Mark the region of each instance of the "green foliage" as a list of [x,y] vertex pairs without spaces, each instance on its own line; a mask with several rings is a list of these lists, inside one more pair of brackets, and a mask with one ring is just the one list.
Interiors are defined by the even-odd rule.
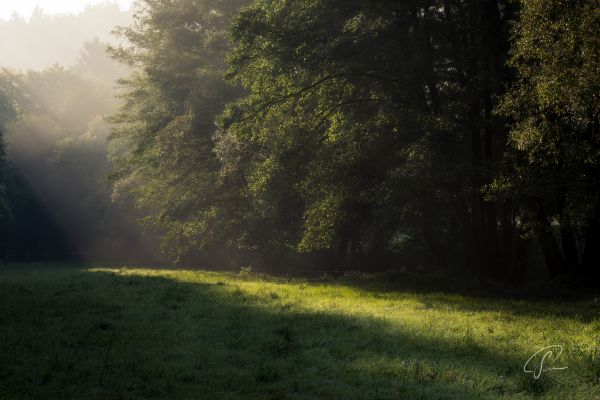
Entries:
[[[236,46],[230,58],[229,78],[249,89],[248,97],[230,106],[221,120],[226,133],[248,144],[249,157],[239,157],[249,165],[241,171],[248,173],[249,190],[258,211],[274,224],[279,236],[287,239],[287,244],[302,250],[328,249],[347,231],[364,235],[363,241],[379,232],[385,235],[387,224],[394,226],[392,204],[397,197],[397,187],[391,172],[403,164],[402,146],[414,138],[418,116],[408,108],[417,103],[421,92],[420,82],[414,78],[414,65],[394,51],[382,51],[400,40],[408,49],[416,46],[415,39],[407,32],[410,26],[407,6],[379,2],[319,1],[310,3],[259,1],[237,15],[231,34]],[[408,99],[408,93],[416,99]],[[410,106],[401,103],[406,100]]]
[[19,89],[19,82],[13,74],[3,69],[0,73],[0,227],[5,227],[12,223],[12,214],[6,192],[9,179],[6,160],[5,147],[5,131],[6,125],[17,117],[19,109],[17,101],[21,96]]
[[[547,219],[556,221],[561,231],[560,237],[564,244],[566,238],[587,236],[584,241],[580,240],[578,246],[597,247],[598,239],[592,230],[600,219],[600,186],[597,178],[600,171],[600,43],[597,33],[600,28],[600,4],[595,1],[562,2],[558,1],[529,1],[523,3],[519,21],[516,25],[511,64],[518,73],[518,80],[503,100],[500,111],[511,119],[509,169],[505,177],[499,179],[499,191],[519,199],[528,215],[542,211]],[[579,264],[579,259],[587,257],[584,250],[573,256],[572,264]]]
[[551,277],[565,273],[564,265],[594,265],[600,254],[584,254],[583,246],[600,248],[600,203],[598,187],[598,139],[598,11],[596,2],[511,1],[413,0],[400,2],[347,0],[161,1],[142,1],[133,25],[119,30],[130,45],[112,50],[114,57],[134,68],[132,76],[123,82],[125,91],[112,138],[115,191],[132,190],[149,223],[163,230],[167,249],[178,257],[191,250],[224,247],[248,248],[275,255],[303,252],[335,253],[337,263],[350,268],[378,256],[392,259],[427,249],[418,264],[459,268],[495,278],[523,279],[526,266],[536,263],[535,241],[541,243]]
[[7,123],[17,117],[18,113],[18,108],[17,99],[21,98],[21,93],[19,91],[19,83],[14,74],[6,70],[2,70],[0,77],[0,125],[2,129],[5,129]]
[[168,2],[150,0],[141,2],[133,26],[119,29],[120,35],[128,40],[128,47],[112,48],[114,58],[131,66],[134,72],[130,78],[122,81],[124,91],[121,109],[111,120],[118,124],[112,135],[112,159],[115,164],[113,177],[117,191],[130,190],[136,194],[138,205],[149,212],[147,222],[164,229],[170,253],[176,256],[188,249],[205,246],[221,239],[213,225],[220,223],[219,200],[222,195],[218,172],[219,164],[214,154],[215,117],[223,110],[225,103],[237,97],[239,91],[225,83],[222,77],[225,56],[228,50],[226,27],[231,16],[245,1],[196,1]]
[[[600,78],[598,74],[600,67],[600,43],[595,35],[600,23],[600,9],[596,1],[572,2],[533,1],[526,3],[521,12],[521,19],[515,28],[516,38],[511,61],[519,74],[519,80],[505,99],[501,110],[516,120],[510,136],[512,146],[525,156],[526,167],[532,176],[538,175],[545,184],[546,179],[560,181],[559,175],[575,177],[565,184],[567,194],[569,185],[578,186],[578,173],[598,165],[599,150],[598,119],[600,112]],[[536,184],[532,181],[527,184]]]
[[[483,215],[494,206],[483,205],[483,187],[490,181],[499,152],[492,137],[498,134],[498,119],[491,115],[492,104],[507,75],[501,64],[505,49],[506,25],[511,16],[511,7],[503,2],[492,2],[476,9],[459,2],[415,1],[407,2],[321,0],[312,2],[282,1],[256,1],[237,15],[231,31],[235,47],[229,59],[228,78],[248,89],[248,96],[228,106],[220,121],[225,135],[245,144],[235,158],[244,165],[232,169],[245,177],[253,208],[288,246],[304,251],[338,248],[341,253],[384,253],[398,235],[415,232],[447,265],[450,255],[458,250],[452,243],[497,251],[499,231],[514,229],[493,212]],[[497,65],[486,64],[491,57]],[[479,70],[470,66],[484,64]]]

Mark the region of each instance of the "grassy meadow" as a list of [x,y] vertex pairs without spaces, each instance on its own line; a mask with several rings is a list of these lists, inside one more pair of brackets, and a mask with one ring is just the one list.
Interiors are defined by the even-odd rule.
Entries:
[[[35,399],[323,399],[357,400],[370,399],[600,399],[600,301],[558,302],[495,299],[422,289],[397,281],[393,288],[364,277],[310,280],[277,278],[246,273],[221,273],[198,271],[87,267],[50,264],[0,266],[0,400]],[[553,363],[546,359],[546,367],[569,367],[563,370],[546,370],[537,381],[522,368],[535,351],[550,345],[564,346],[563,355]]]

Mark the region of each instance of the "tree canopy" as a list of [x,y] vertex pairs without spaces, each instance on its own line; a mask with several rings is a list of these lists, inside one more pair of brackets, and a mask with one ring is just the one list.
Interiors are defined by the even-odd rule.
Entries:
[[600,28],[600,5],[594,1],[561,2],[536,0],[524,3],[516,26],[510,64],[518,72],[518,78],[504,98],[499,111],[510,118],[508,168],[497,178],[497,187],[504,196],[509,196],[519,202],[522,219],[539,237],[551,274],[556,275],[583,268],[598,273],[600,226],[600,188],[598,178],[600,170],[600,40],[597,34]]
[[[21,74],[4,72],[0,81],[0,117],[3,123],[21,113],[21,120],[9,124],[10,150],[23,171],[49,171],[40,188],[51,198],[59,187],[102,216],[110,239],[116,218],[128,213],[130,223],[136,214],[123,209],[111,215],[118,199],[133,199],[144,222],[161,236],[166,255],[181,262],[191,255],[221,254],[234,264],[255,263],[281,269],[303,263],[318,268],[381,270],[408,265],[516,282],[541,273],[547,278],[599,276],[600,246],[600,98],[600,6],[597,1],[427,0],[388,1],[330,0],[140,0],[129,25],[119,27],[109,53],[120,66],[105,57],[105,43],[96,39],[84,44],[77,65]],[[113,98],[112,82],[120,77],[118,107]],[[9,201],[3,200],[3,219],[9,216]],[[4,171],[0,186],[6,188],[10,180]],[[63,186],[65,175],[77,183]],[[110,173],[110,191],[103,180]]]

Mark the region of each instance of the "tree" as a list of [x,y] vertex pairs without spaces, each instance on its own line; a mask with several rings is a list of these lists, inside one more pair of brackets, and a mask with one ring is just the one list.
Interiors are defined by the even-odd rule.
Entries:
[[[386,253],[409,240],[429,249],[432,264],[465,263],[475,272],[499,275],[506,264],[512,264],[516,238],[513,203],[486,198],[486,191],[496,173],[507,137],[500,118],[491,112],[512,75],[504,65],[508,48],[508,24],[515,12],[507,1],[413,0],[407,2],[319,0],[313,2],[261,0],[239,9],[246,2],[190,1],[171,3],[150,0],[143,2],[132,26],[119,30],[131,47],[113,49],[113,56],[137,70],[124,84],[126,91],[121,111],[112,120],[119,125],[113,135],[116,192],[123,187],[133,191],[149,222],[165,230],[170,248],[181,251],[218,244],[289,251],[333,251],[340,263]],[[233,50],[227,40],[227,28],[232,18],[231,35]],[[221,79],[227,63],[230,86]],[[498,262],[488,267],[490,258]],[[218,130],[213,123],[218,115]]]
[[238,97],[240,92],[226,83],[222,77],[229,48],[226,29],[233,14],[246,2],[242,0],[187,0],[176,2],[145,0],[140,4],[132,26],[119,29],[119,34],[129,42],[128,47],[112,48],[113,57],[134,69],[131,77],[123,81],[124,93],[121,109],[111,120],[118,125],[112,135],[115,191],[130,190],[135,194],[138,205],[148,213],[147,222],[164,230],[167,240],[166,248],[176,257],[193,248],[204,247],[224,241],[215,225],[220,223],[219,198],[223,196],[219,182],[219,163],[214,154],[215,117],[222,112],[226,103]]
[[[121,110],[112,120],[119,125],[113,135],[116,192],[123,188],[132,190],[151,223],[165,230],[168,246],[180,255],[189,250],[223,245],[278,253],[325,252],[335,256],[337,264],[346,267],[379,264],[410,247],[421,250],[420,260],[437,267],[455,266],[471,273],[499,279],[520,279],[537,240],[547,258],[550,277],[577,268],[590,269],[600,257],[600,228],[598,207],[596,150],[598,146],[597,7],[592,1],[575,2],[487,0],[410,0],[401,2],[345,0],[263,0],[245,1],[189,0],[175,3],[149,0],[143,2],[132,27],[120,29],[131,47],[113,49],[113,56],[136,70],[124,84],[126,90]],[[517,16],[512,54],[509,30]]]
[[97,37],[90,41],[85,42],[80,52],[78,62],[74,69],[77,74],[100,85],[108,83],[112,85],[118,80],[127,76],[129,71],[126,66],[117,62],[111,58],[107,52],[109,44],[102,42]]
[[15,81],[14,76],[4,69],[0,74],[0,226],[6,226],[12,223],[12,215],[7,197],[7,186],[9,178],[6,160],[4,131],[6,125],[18,115],[18,108],[16,101],[18,94],[17,82]]
[[523,2],[519,20],[516,25],[511,64],[518,73],[518,80],[503,99],[500,112],[511,119],[510,144],[510,156],[506,172],[495,184],[499,192],[515,197],[522,206],[521,220],[540,240],[551,278],[570,272],[579,272],[586,277],[600,272],[600,175],[600,41],[600,4],[595,0],[565,1],[534,0]]
[[[327,0],[311,1],[256,1],[237,16],[231,32],[236,46],[230,59],[229,78],[249,90],[249,96],[229,107],[222,119],[223,133],[247,152],[247,156],[232,157],[247,164],[238,167],[254,207],[253,215],[262,215],[261,226],[268,222],[278,238],[301,251],[337,248],[338,258],[357,258],[360,253],[378,254],[389,249],[403,237],[417,237],[429,250],[435,264],[467,263],[473,272],[498,275],[510,260],[501,259],[501,254],[511,254],[515,235],[511,204],[487,200],[484,192],[493,179],[503,148],[506,135],[499,118],[492,114],[495,102],[512,75],[503,65],[508,49],[508,24],[515,10],[505,1],[439,1],[415,0],[406,2]],[[499,261],[490,267],[490,259]]]

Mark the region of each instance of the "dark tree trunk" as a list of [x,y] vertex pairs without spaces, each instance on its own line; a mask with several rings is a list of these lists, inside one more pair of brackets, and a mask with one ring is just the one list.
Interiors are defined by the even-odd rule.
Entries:
[[515,277],[514,273],[518,266],[520,267],[528,264],[528,254],[525,260],[520,259],[527,253],[520,251],[523,240],[520,238],[520,230],[516,227],[514,215],[514,210],[512,202],[504,202],[502,209],[502,214],[500,254],[501,262],[505,269],[505,273],[504,275],[508,281],[514,282]]
[[576,242],[573,232],[569,229],[568,225],[564,226],[561,223],[561,228],[560,232],[561,238],[561,243],[565,260],[566,266],[569,270],[573,270],[578,269],[580,265]]
[[552,232],[550,224],[546,215],[541,207],[536,215],[536,235],[539,239],[542,252],[547,266],[549,278],[553,279],[565,273],[566,271],[565,264],[559,247]]
[[432,212],[433,208],[428,198],[427,194],[424,194],[420,201],[421,205],[421,229],[426,247],[428,248],[432,256],[432,259],[436,267],[443,267],[447,266],[448,262],[447,252],[443,244],[441,239],[435,230],[434,220]]
[[583,274],[596,280],[600,280],[600,221],[594,220],[590,225],[586,233],[585,240],[585,250],[583,256]]
[[508,275],[508,283],[517,284],[523,281],[526,271],[531,264],[531,260],[534,247],[534,243],[533,239],[525,239],[523,240],[515,240],[514,243],[515,252],[510,272]]

